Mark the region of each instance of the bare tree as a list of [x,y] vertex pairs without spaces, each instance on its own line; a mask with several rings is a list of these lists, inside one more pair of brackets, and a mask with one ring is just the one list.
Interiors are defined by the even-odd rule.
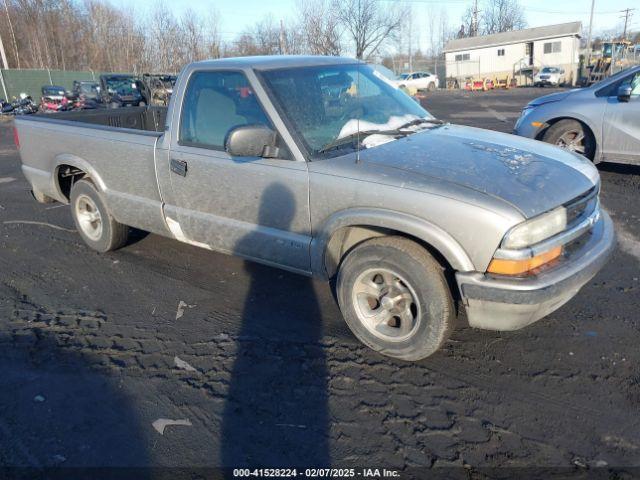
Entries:
[[302,32],[305,50],[312,54],[319,55],[340,55],[342,48],[341,44],[342,28],[340,24],[340,19],[339,6],[336,0],[301,0],[298,4],[298,13],[300,26],[297,30]]
[[527,23],[524,14],[524,10],[518,0],[490,0],[485,5],[482,14],[483,28],[484,34],[490,34],[522,29],[526,27]]
[[375,54],[384,43],[395,39],[401,26],[405,11],[395,6],[388,7],[375,0],[342,0],[339,10],[340,19],[354,44],[357,58],[363,59]]
[[[486,0],[481,4],[480,11],[480,16],[478,28],[478,33],[485,35],[521,29],[526,27],[527,24],[523,8],[518,0]],[[469,7],[463,15],[462,20],[468,35],[473,36],[475,31],[473,8]]]

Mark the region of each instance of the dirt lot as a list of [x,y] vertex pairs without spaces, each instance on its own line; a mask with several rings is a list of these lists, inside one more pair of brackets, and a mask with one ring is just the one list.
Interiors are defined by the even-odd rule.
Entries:
[[[639,474],[640,456],[640,317],[640,168],[603,165],[603,203],[616,221],[620,247],[608,266],[570,303],[547,318],[519,332],[495,333],[460,327],[439,354],[415,364],[391,360],[367,350],[347,331],[327,285],[152,235],[142,236],[121,251],[101,256],[87,249],[74,231],[68,207],[38,204],[30,197],[7,126],[0,129],[0,465],[18,467],[99,467],[328,466],[387,467],[405,469],[428,467],[446,477],[470,471],[437,468],[462,465],[492,477],[526,476],[531,467],[565,468],[553,472],[578,473],[594,468]],[[423,103],[435,115],[448,121],[509,132],[524,103],[546,91],[529,89],[488,93],[434,92]],[[159,419],[185,420],[186,425],[167,425],[162,435],[152,424]],[[136,472],[135,478],[155,478],[148,470]],[[519,470],[481,470],[504,466]]]

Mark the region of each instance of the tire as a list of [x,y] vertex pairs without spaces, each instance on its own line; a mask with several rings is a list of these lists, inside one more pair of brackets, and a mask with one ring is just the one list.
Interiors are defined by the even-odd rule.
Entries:
[[130,227],[117,222],[110,213],[100,194],[92,182],[86,179],[81,179],[72,186],[70,197],[71,212],[77,229],[85,243],[91,248],[99,252],[108,252],[124,246],[127,242]]
[[427,89],[430,93],[431,92],[435,91],[436,87],[434,82],[430,82]]
[[145,101],[140,101],[138,105],[139,106],[143,107],[147,105]]
[[580,154],[593,161],[596,147],[596,141],[591,133],[580,121],[567,119],[557,122],[548,128],[543,137],[544,141]]
[[453,300],[441,266],[423,247],[403,237],[380,237],[363,242],[348,254],[339,268],[336,286],[337,298],[346,323],[357,338],[370,348],[384,355],[402,360],[415,361],[428,357],[437,351],[448,338],[454,323]]

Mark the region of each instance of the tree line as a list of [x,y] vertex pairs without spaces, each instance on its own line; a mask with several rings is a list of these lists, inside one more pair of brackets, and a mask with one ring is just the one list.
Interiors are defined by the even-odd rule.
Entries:
[[[179,17],[161,0],[149,10],[136,10],[135,1],[126,7],[119,7],[101,0],[0,0],[0,31],[10,68],[36,68],[43,69],[150,72],[177,72],[187,63],[204,59],[234,56],[288,54],[346,55],[368,60],[385,58],[387,65],[403,63],[406,58],[438,56],[449,39],[455,36],[455,29],[450,28],[445,7],[417,17],[410,3],[373,0],[292,0],[293,12],[284,20],[266,16],[229,39],[220,27],[224,20],[214,7],[206,13],[187,8]],[[521,28],[525,25],[517,0],[484,0],[482,21],[486,24],[486,33]],[[415,36],[420,27],[428,31],[426,48],[420,52],[416,47]],[[514,10],[519,13],[514,20],[508,13]],[[468,21],[469,11],[463,20]]]
[[203,14],[188,8],[178,17],[161,0],[149,11],[136,10],[135,6],[121,7],[97,0],[2,0],[0,16],[0,31],[10,68],[44,68],[69,70],[178,72],[184,64],[203,59],[236,56],[278,54],[303,54],[338,55],[346,53],[346,45],[352,46],[358,58],[366,58],[380,52],[383,46],[395,40],[406,17],[406,11],[399,5],[383,6],[376,0],[297,0],[294,17],[282,22],[270,16],[261,19],[231,40],[223,41],[220,27],[222,19],[215,9]]

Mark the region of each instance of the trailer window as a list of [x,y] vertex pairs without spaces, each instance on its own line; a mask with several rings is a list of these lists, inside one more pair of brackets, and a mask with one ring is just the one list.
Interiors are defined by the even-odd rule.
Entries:
[[555,42],[550,42],[544,43],[544,54],[556,53],[560,53],[561,51],[561,43],[562,42],[559,41]]
[[179,139],[179,144],[183,145],[214,149],[223,151],[226,136],[235,127],[252,124],[262,124],[270,126],[270,122],[259,104],[249,83],[244,74],[237,72],[203,72],[195,72],[191,77],[185,95],[180,122]]

